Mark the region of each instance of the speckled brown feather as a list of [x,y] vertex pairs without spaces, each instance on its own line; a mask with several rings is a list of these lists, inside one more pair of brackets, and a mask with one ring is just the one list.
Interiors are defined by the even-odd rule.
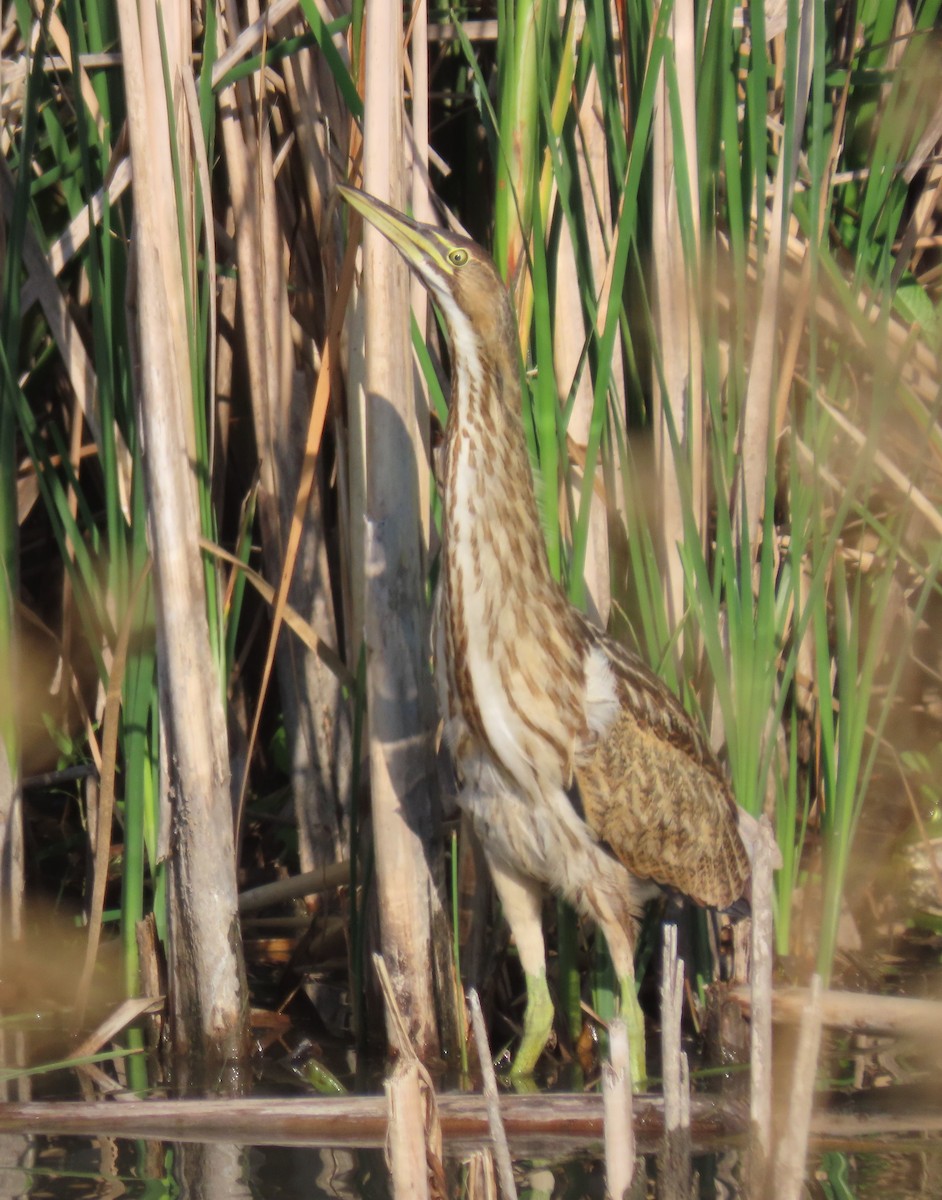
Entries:
[[575,776],[588,825],[634,875],[680,890],[701,904],[725,908],[742,895],[751,869],[738,829],[737,809],[728,784],[705,738],[670,690],[641,660],[584,621],[585,638],[604,652],[614,672],[621,708],[615,723],[605,735],[586,739],[576,759]]

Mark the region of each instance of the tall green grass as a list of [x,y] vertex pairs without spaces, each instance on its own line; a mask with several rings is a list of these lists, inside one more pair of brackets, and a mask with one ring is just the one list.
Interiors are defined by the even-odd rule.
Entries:
[[[840,31],[818,5],[804,41],[797,37],[798,8],[790,8],[785,42],[765,43],[762,12],[743,30],[732,4],[701,9],[696,34],[696,136],[692,144],[681,137],[682,89],[670,28],[671,5],[633,11],[624,59],[608,8],[589,3],[580,42],[568,38],[576,5],[561,15],[540,4],[500,11],[494,108],[481,104],[497,181],[493,249],[515,285],[529,388],[525,394],[541,478],[550,557],[581,603],[591,495],[600,484],[612,518],[625,510],[630,589],[614,563],[615,600],[638,644],[720,735],[737,798],[754,815],[773,807],[784,863],[776,878],[779,950],[788,952],[792,907],[809,838],[820,840],[824,902],[816,966],[827,977],[833,964],[847,862],[908,649],[889,672],[880,628],[900,569],[913,570],[913,547],[904,535],[915,502],[936,510],[939,498],[901,492],[891,523],[877,521],[869,499],[887,467],[877,453],[900,406],[911,422],[893,457],[919,454],[918,429],[935,438],[929,395],[917,398],[900,377],[900,330],[919,311],[925,323],[910,338],[935,338],[930,296],[894,256],[915,191],[906,165],[927,126],[928,54],[921,33],[931,25],[937,5],[921,5],[892,65],[886,52],[896,7],[874,4],[864,16],[868,39],[844,61]],[[673,675],[656,516],[644,503],[643,456],[634,446],[650,425],[652,381],[665,383],[652,294],[662,284],[651,272],[649,215],[655,82],[662,72],[673,123],[680,243],[702,342],[702,390],[707,438],[700,452],[677,436],[684,396],[664,398],[684,503],[682,557],[687,607],[684,680]],[[557,313],[553,262],[564,226],[576,249],[585,347],[582,368],[591,379],[593,402],[584,478],[557,520],[553,499],[570,477],[565,442],[575,394],[558,399],[547,375]],[[591,182],[616,214],[607,245],[608,301],[601,303],[599,264],[591,259],[583,197],[574,186],[580,149],[577,100],[594,72],[609,139],[604,174]],[[757,511],[745,508],[742,442],[747,399],[766,408],[767,454],[745,468],[758,473]],[[935,534],[918,555],[919,608],[936,588]],[[847,529],[862,524],[878,545],[866,570],[846,548]],[[697,525],[693,479],[707,477],[711,513],[707,530]],[[760,350],[773,364],[765,393],[750,392]],[[821,399],[859,432],[855,441],[829,420]],[[756,310],[755,299],[766,285],[779,296],[771,310]],[[617,391],[611,369],[621,354],[629,394]],[[572,81],[572,101],[549,91],[555,78]],[[533,182],[544,170],[552,181],[538,206]],[[819,751],[810,763],[796,758],[809,736]],[[695,213],[686,205],[692,178],[699,179]],[[872,412],[871,392],[888,398],[881,413]],[[841,266],[847,248],[855,254],[852,274]],[[796,332],[797,356],[784,336]]]

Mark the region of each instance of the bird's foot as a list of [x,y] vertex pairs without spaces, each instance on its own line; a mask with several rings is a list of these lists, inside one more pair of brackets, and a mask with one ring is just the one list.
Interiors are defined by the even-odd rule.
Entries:
[[629,1048],[629,1061],[633,1092],[638,1093],[645,1091],[646,1079],[646,1056],[644,1016],[638,1001],[634,977],[624,977],[620,980],[622,1016],[627,1029]]
[[511,1077],[514,1081],[532,1074],[551,1034],[554,1014],[553,1004],[546,981],[545,972],[534,975],[526,974],[527,1002],[525,1013],[523,1036],[510,1071]]

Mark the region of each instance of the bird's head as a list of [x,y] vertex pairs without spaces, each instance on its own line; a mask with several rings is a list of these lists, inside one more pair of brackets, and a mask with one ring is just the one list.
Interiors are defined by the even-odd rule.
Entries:
[[456,350],[485,346],[510,350],[514,347],[514,324],[507,291],[489,255],[473,241],[452,232],[416,222],[383,202],[355,188],[340,184],[337,189],[342,198],[383,234],[398,250],[421,278],[441,308]]

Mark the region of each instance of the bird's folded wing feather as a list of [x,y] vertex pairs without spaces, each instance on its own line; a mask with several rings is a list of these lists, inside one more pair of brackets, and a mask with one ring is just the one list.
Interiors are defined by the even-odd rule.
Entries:
[[727,781],[703,734],[665,684],[637,657],[586,623],[585,630],[591,644],[603,651],[612,670],[620,708],[608,730],[587,736],[577,749],[574,774],[586,820],[596,834],[634,875],[676,888],[703,904],[724,908],[743,895],[750,865],[738,829],[738,811]]

